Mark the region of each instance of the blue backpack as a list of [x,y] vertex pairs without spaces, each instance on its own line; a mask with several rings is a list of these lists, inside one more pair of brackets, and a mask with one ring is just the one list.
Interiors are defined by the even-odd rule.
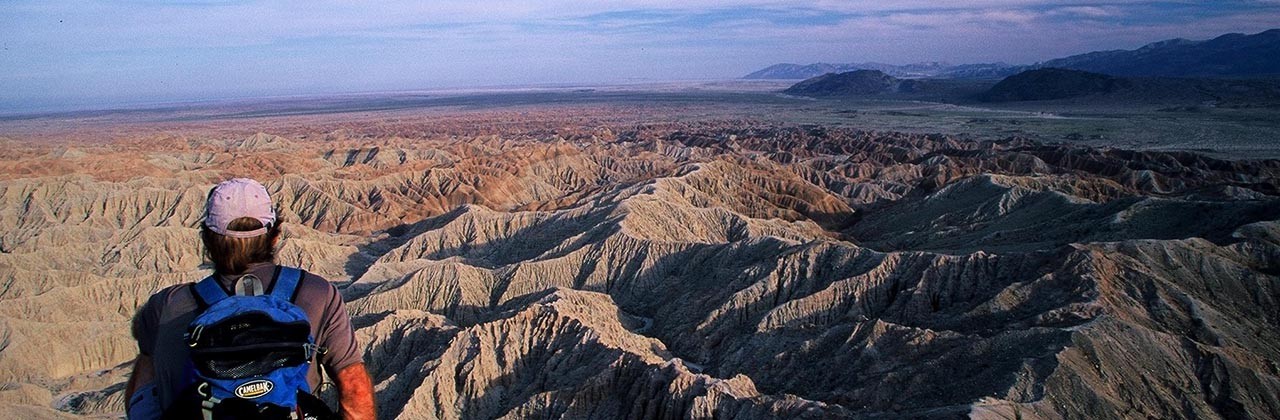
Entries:
[[302,272],[296,268],[278,267],[272,287],[264,294],[251,296],[229,295],[212,275],[193,287],[199,306],[203,309],[189,325],[185,340],[190,350],[190,375],[193,381],[186,394],[198,402],[203,419],[283,418],[297,419],[306,417],[299,403],[300,398],[311,397],[307,376],[313,357],[320,351],[310,333],[311,327],[305,312],[293,303],[302,280]]

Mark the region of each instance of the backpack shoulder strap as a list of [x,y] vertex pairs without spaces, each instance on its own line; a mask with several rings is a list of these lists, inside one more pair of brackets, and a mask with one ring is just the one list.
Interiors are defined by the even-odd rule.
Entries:
[[193,294],[197,301],[198,306],[202,308],[206,308],[229,296],[214,276],[209,276],[192,286]]
[[278,299],[294,302],[302,282],[303,272],[296,268],[291,267],[279,266],[269,294]]

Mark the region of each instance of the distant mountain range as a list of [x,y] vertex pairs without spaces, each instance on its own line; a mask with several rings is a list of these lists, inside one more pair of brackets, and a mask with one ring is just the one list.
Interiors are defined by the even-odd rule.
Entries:
[[1174,39],[1149,44],[1136,50],[1119,50],[1095,52],[1047,61],[1036,66],[1074,69],[1119,76],[1146,76],[1193,77],[1280,75],[1280,29],[1274,29],[1253,35],[1229,34],[1205,41],[1193,41],[1182,39]]
[[1027,71],[1004,78],[976,99],[991,102],[1050,100],[1085,98],[1093,102],[1103,101],[1137,103],[1204,104],[1233,107],[1275,107],[1280,105],[1280,81],[1268,78],[1150,77],[1126,77],[1059,68],[1042,68]]
[[842,73],[861,70],[875,70],[894,77],[905,78],[996,78],[1015,73],[1018,66],[1001,63],[973,64],[954,65],[941,62],[926,62],[903,65],[896,65],[870,62],[842,64],[820,63],[804,65],[787,63],[776,64],[744,76],[744,79],[806,79],[830,73]]
[[1190,105],[1207,104],[1226,106],[1257,106],[1274,107],[1280,105],[1280,82],[1273,79],[1249,78],[1123,77],[1070,69],[1039,68],[1012,75],[999,81],[966,79],[909,79],[897,78],[877,70],[858,70],[840,73],[830,73],[804,80],[784,90],[785,94],[821,98],[849,98],[854,97],[926,100],[959,103],[974,102],[1008,102],[1054,100],[1084,98],[1095,103],[1101,101],[1130,103]]
[[830,64],[822,63],[805,65],[791,64],[777,64],[744,76],[745,79],[806,79],[829,73],[839,73],[860,70],[876,70],[897,78],[985,78],[996,79],[1039,68],[1064,68],[1118,76],[1205,77],[1239,77],[1280,75],[1280,28],[1251,35],[1239,34],[1226,34],[1210,40],[1198,41],[1174,39],[1152,43],[1135,50],[1117,50],[1093,52],[1056,59],[1030,65],[1013,65],[997,63],[952,65],[947,63],[931,62],[902,65],[875,63]]

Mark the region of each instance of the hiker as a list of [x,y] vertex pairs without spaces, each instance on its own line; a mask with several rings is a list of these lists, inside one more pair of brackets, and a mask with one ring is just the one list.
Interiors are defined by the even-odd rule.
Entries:
[[322,374],[336,382],[341,416],[346,419],[374,419],[373,390],[342,297],[334,286],[319,276],[273,263],[281,228],[267,190],[255,180],[239,178],[220,183],[209,192],[201,234],[205,250],[214,267],[214,274],[205,280],[168,287],[152,295],[134,317],[132,331],[140,349],[125,391],[128,419],[261,418],[322,419],[336,415],[313,394],[322,383]]

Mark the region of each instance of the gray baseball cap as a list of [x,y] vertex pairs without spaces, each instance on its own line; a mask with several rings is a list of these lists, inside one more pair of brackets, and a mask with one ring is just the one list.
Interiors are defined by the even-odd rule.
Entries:
[[[235,178],[218,184],[210,191],[205,211],[205,225],[215,233],[236,238],[250,238],[265,234],[276,221],[276,215],[270,198],[264,186],[255,180],[244,178]],[[242,217],[249,217],[259,220],[265,227],[250,231],[229,231],[228,226],[232,221]]]

